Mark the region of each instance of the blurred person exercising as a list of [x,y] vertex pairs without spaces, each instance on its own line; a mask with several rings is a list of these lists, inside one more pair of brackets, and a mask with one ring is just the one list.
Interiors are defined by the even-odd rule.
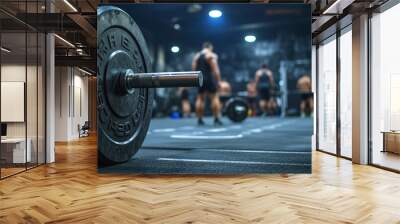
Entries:
[[214,125],[223,125],[219,117],[220,115],[221,105],[217,89],[218,90],[220,86],[221,78],[220,72],[218,64],[218,56],[213,51],[213,46],[210,42],[205,42],[201,51],[197,53],[193,59],[192,65],[192,69],[201,71],[203,75],[203,86],[199,88],[199,89],[196,101],[196,113],[198,120],[198,125],[204,125],[203,116],[204,116],[205,100],[205,96],[207,95],[211,102],[211,107],[214,118]]
[[275,103],[273,98],[271,95],[274,88],[274,80],[272,71],[268,68],[266,64],[262,64],[260,69],[257,70],[255,76],[255,81],[259,98],[260,98],[259,104],[260,108],[262,111],[264,116],[273,113]]
[[301,117],[305,117],[307,113],[308,114],[312,116],[313,108],[313,95],[311,91],[311,79],[309,75],[303,75],[298,79],[297,84],[297,88],[301,95],[301,99],[300,106]]
[[231,86],[229,82],[225,80],[221,80],[223,81],[220,81],[219,87],[219,91],[218,91],[220,96],[225,96],[230,97],[231,95]]
[[181,87],[177,90],[180,92],[181,99],[182,115],[184,117],[190,117],[191,113],[191,106],[189,98],[189,90],[185,87]]
[[231,86],[229,82],[225,80],[222,80],[219,84],[219,88],[218,92],[220,100],[221,106],[223,108],[226,102],[227,101],[231,98],[232,94],[231,90]]
[[256,113],[257,107],[257,103],[256,99],[257,95],[257,89],[255,80],[250,80],[247,85],[246,87],[247,91],[247,97],[251,112],[251,114],[253,117]]

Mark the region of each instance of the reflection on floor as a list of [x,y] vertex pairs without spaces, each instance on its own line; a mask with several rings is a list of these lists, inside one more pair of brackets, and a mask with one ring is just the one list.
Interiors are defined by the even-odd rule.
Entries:
[[174,120],[168,119],[153,119],[143,146],[129,162],[99,169],[102,172],[115,172],[149,174],[217,174],[262,173],[311,173],[311,150],[312,120],[307,118],[250,118],[241,123],[232,123],[227,119],[223,119],[224,125],[215,127],[212,118],[206,118],[206,126],[197,126],[197,119],[184,119]]
[[25,171],[25,170],[33,168],[37,166],[37,164],[36,163],[18,164],[3,164],[5,163],[1,164],[3,166],[0,171],[1,175],[1,178],[5,178],[12,175]]
[[3,178],[17,173],[25,170],[25,167],[21,168],[20,167],[16,168],[1,168],[1,178]]
[[389,152],[383,152],[376,150],[373,154],[373,164],[379,165],[385,167],[386,167],[400,171],[400,155],[398,154],[393,153]]

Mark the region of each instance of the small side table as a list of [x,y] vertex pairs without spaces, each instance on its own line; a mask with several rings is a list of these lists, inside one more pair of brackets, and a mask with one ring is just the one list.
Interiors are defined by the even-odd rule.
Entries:
[[384,131],[380,132],[383,134],[383,148],[382,152],[389,152],[393,153],[400,154],[400,131]]

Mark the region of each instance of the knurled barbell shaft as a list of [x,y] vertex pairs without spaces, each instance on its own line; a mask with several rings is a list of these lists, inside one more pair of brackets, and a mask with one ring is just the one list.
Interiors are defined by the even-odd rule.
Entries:
[[129,90],[135,88],[141,88],[174,87],[200,87],[203,83],[203,79],[201,71],[174,72],[147,73],[134,73],[131,69],[126,71],[124,80],[126,89]]

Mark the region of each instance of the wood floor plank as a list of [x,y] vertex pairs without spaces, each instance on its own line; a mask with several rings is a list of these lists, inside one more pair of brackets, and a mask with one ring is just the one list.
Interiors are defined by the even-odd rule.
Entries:
[[152,176],[117,174],[98,174],[96,166],[96,138],[90,137],[78,141],[56,144],[56,163],[43,166],[0,181],[0,223],[400,223],[400,175],[368,166],[355,165],[348,161],[318,152],[313,152],[313,173],[308,175],[277,174],[273,175],[207,176]]

